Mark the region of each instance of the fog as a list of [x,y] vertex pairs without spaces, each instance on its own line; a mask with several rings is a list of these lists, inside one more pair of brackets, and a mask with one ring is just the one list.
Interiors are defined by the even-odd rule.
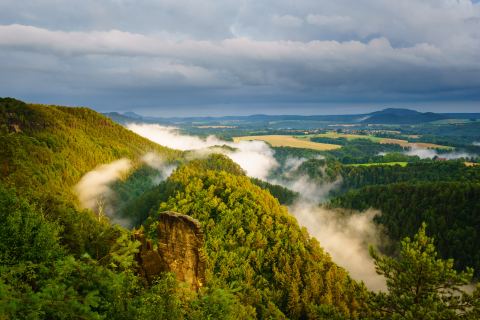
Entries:
[[373,261],[369,254],[368,246],[372,245],[376,247],[387,240],[380,227],[373,222],[373,218],[382,212],[375,210],[368,210],[363,212],[329,209],[324,206],[318,206],[321,202],[326,200],[330,192],[340,186],[343,181],[338,176],[333,182],[327,181],[323,182],[315,181],[304,175],[294,176],[295,170],[307,159],[301,158],[288,158],[282,168],[284,179],[278,179],[270,180],[271,183],[279,184],[299,193],[299,198],[289,207],[289,211],[297,218],[298,223],[309,231],[310,235],[319,240],[320,244],[331,256],[334,262],[348,270],[351,276],[358,281],[364,281],[368,288],[372,290],[386,290],[385,279],[376,273]]
[[352,278],[363,281],[369,289],[378,291],[387,289],[384,277],[376,273],[374,264],[368,250],[369,245],[376,247],[382,243],[382,233],[378,226],[373,222],[373,218],[381,212],[374,210],[370,210],[360,213],[342,213],[339,211],[330,210],[305,201],[299,201],[290,208],[290,212],[296,217],[300,225],[305,226],[311,235],[317,239],[322,247],[330,254],[334,262],[348,270]]
[[[269,172],[278,166],[278,162],[274,159],[274,151],[265,143],[261,141],[243,141],[236,143],[221,140],[214,136],[210,136],[203,138],[181,134],[177,128],[158,125],[156,124],[127,124],[127,128],[140,135],[154,142],[167,147],[180,150],[195,150],[198,156],[203,156],[212,152],[225,154],[244,169],[249,176],[266,180]],[[219,148],[209,149],[215,146],[226,146],[236,149],[232,151],[226,148]]]
[[[89,209],[100,215],[105,215],[109,217],[112,222],[127,228],[131,226],[131,221],[123,217],[119,216],[115,203],[117,203],[118,197],[110,187],[116,181],[127,178],[132,172],[134,168],[134,164],[128,159],[123,158],[110,163],[101,165],[84,175],[74,188],[82,208]],[[160,156],[153,151],[142,156],[139,160],[139,164],[144,164],[156,170],[157,174],[151,177],[153,186],[166,179],[175,170],[175,165],[169,164]]]
[[449,160],[465,158],[465,159],[469,158],[473,158],[477,156],[476,154],[472,154],[470,153],[453,151],[445,153],[439,153],[434,149],[421,148],[415,147],[411,148],[403,153],[410,156],[417,156],[422,159],[431,159],[435,157],[443,158]]
[[128,222],[123,220],[115,215],[114,209],[111,205],[111,199],[114,195],[110,187],[111,184],[123,176],[126,176],[132,167],[132,164],[130,160],[124,158],[108,164],[101,165],[84,175],[74,188],[80,202],[81,207],[93,210],[95,212],[100,215],[104,214],[110,217],[113,222],[122,225],[128,225]]
[[164,160],[161,156],[154,152],[147,153],[141,158],[141,162],[147,165],[152,168],[157,170],[157,176],[152,177],[152,181],[155,185],[163,181],[170,176],[177,166],[169,163]]
[[[274,150],[262,141],[242,141],[237,143],[224,141],[212,136],[205,138],[181,134],[177,128],[160,126],[155,124],[128,124],[128,128],[136,133],[164,146],[182,150],[191,150],[190,157],[202,157],[214,152],[225,154],[244,169],[248,176],[259,178],[275,184],[279,184],[299,193],[299,198],[289,209],[300,225],[306,227],[310,234],[319,240],[320,244],[331,256],[334,262],[348,270],[353,278],[364,282],[371,290],[380,290],[385,288],[384,279],[375,272],[373,262],[368,253],[368,245],[379,245],[382,233],[373,222],[373,217],[380,212],[370,210],[362,213],[356,212],[345,213],[319,206],[320,202],[324,201],[330,192],[341,184],[340,176],[333,181],[320,182],[312,180],[307,176],[295,172],[307,158],[289,157],[280,165],[274,157]],[[129,159],[121,159],[108,164],[104,164],[85,174],[75,188],[82,207],[90,209],[99,214],[104,214],[110,217],[111,221],[127,228],[131,222],[118,216],[113,204],[116,196],[109,186],[117,180],[128,177],[134,166]],[[176,167],[164,162],[163,158],[154,153],[146,153],[139,161],[159,171],[153,183],[158,183],[168,177]],[[278,173],[273,178],[270,172],[274,170]]]
[[[293,174],[306,159],[295,157],[287,158],[283,164],[279,164],[274,157],[274,150],[265,143],[260,141],[242,141],[238,143],[224,141],[212,136],[205,138],[181,134],[177,128],[160,126],[156,124],[128,124],[127,128],[153,141],[168,147],[183,150],[194,150],[193,157],[202,157],[213,152],[219,152],[225,154],[244,169],[248,176],[259,178],[275,184],[279,184],[299,193],[300,197],[293,205],[289,207],[289,211],[296,217],[300,225],[306,227],[310,234],[319,240],[320,244],[331,256],[334,262],[348,270],[353,278],[364,282],[371,290],[380,290],[385,288],[384,278],[376,274],[373,262],[369,255],[368,245],[379,245],[382,233],[373,222],[373,217],[381,212],[370,210],[363,212],[351,212],[347,214],[319,206],[320,202],[325,200],[330,191],[338,187],[342,183],[339,176],[335,181],[322,183],[301,175]],[[235,152],[225,148],[211,148],[215,146],[225,146],[235,148]],[[281,174],[274,177],[269,176],[274,169]]]

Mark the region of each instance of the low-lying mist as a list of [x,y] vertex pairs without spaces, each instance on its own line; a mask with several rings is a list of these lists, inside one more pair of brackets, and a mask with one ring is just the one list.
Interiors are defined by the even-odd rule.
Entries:
[[[152,141],[164,146],[180,150],[196,150],[196,156],[201,157],[211,153],[222,153],[229,157],[243,168],[249,176],[265,180],[272,169],[278,167],[278,163],[275,159],[273,150],[265,143],[261,141],[243,141],[236,143],[221,140],[214,136],[209,136],[204,139],[196,136],[192,136],[181,134],[177,128],[163,126],[155,124],[127,124],[127,128],[140,135]],[[217,146],[227,146],[234,149],[224,148],[211,148]]]
[[348,211],[329,209],[318,204],[326,200],[330,192],[341,185],[342,181],[339,176],[333,181],[326,180],[322,182],[316,181],[305,175],[297,176],[293,174],[306,159],[302,158],[288,158],[282,168],[284,178],[274,179],[269,182],[281,185],[299,193],[299,198],[289,207],[289,211],[294,215],[301,226],[306,227],[310,234],[318,240],[323,248],[330,254],[334,262],[348,270],[353,279],[364,281],[368,288],[372,290],[386,290],[385,278],[376,273],[374,264],[368,249],[370,245],[377,247],[387,241],[386,237],[379,226],[373,222],[373,218],[381,213],[377,210],[368,210],[364,212]]
[[[119,180],[125,179],[132,173],[134,166],[131,160],[123,158],[110,163],[101,165],[84,175],[74,188],[82,208],[89,209],[100,215],[105,215],[109,217],[112,222],[128,228],[132,225],[130,220],[119,215],[117,204],[123,199],[118,199],[119,196],[112,190],[112,184]],[[156,170],[156,174],[150,177],[153,186],[166,179],[175,169],[175,165],[167,164],[161,156],[152,152],[144,155],[140,160],[140,164],[144,164]]]
[[127,221],[123,221],[119,217],[115,215],[115,211],[111,204],[110,200],[114,195],[110,187],[110,184],[126,175],[132,167],[131,161],[127,159],[121,159],[111,163],[98,166],[98,167],[84,175],[74,188],[82,207],[90,209],[100,215],[104,214],[110,217],[114,223],[125,225]]
[[368,250],[369,245],[376,247],[382,244],[382,233],[378,226],[373,222],[373,218],[381,212],[374,210],[368,210],[364,212],[343,212],[327,209],[323,207],[315,205],[306,201],[299,201],[289,208],[292,213],[297,219],[300,225],[306,227],[310,234],[318,240],[320,244],[331,256],[334,262],[348,270],[353,279],[364,281],[368,288],[372,290],[386,290],[386,285],[384,277],[376,273],[374,264]]
[[[318,239],[321,245],[332,257],[335,262],[348,270],[354,279],[363,281],[371,290],[380,290],[386,287],[384,279],[375,272],[373,262],[368,253],[368,245],[378,245],[381,233],[373,221],[373,217],[380,212],[370,210],[365,212],[352,212],[346,213],[329,209],[318,205],[328,197],[330,191],[338,187],[341,183],[340,177],[332,181],[315,181],[306,175],[295,175],[294,173],[307,158],[290,157],[281,163],[276,160],[274,150],[262,141],[242,141],[238,143],[224,141],[213,136],[203,138],[181,134],[177,128],[160,126],[156,124],[128,124],[127,128],[146,138],[167,147],[183,150],[190,150],[190,157],[202,157],[212,152],[225,154],[242,167],[249,176],[265,180],[271,183],[281,185],[297,192],[301,195],[289,209],[301,226],[306,227],[310,234]],[[125,158],[99,167],[85,175],[75,188],[83,207],[98,211],[99,202],[115,197],[109,185],[128,173],[132,164]],[[143,156],[143,162],[159,170],[159,182],[167,177],[173,170],[173,166],[166,166],[158,156],[151,154]],[[115,222],[129,227],[129,222],[116,217],[111,206],[103,210]],[[272,176],[273,171],[281,173]]]
[[445,158],[443,159],[451,160],[464,158],[465,159],[474,158],[478,155],[465,152],[459,152],[455,151],[440,153],[436,150],[432,149],[413,147],[403,153],[410,156],[417,156],[422,159],[432,159],[436,157]]

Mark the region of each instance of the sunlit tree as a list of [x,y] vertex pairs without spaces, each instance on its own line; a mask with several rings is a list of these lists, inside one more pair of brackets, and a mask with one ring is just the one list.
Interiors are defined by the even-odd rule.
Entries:
[[407,237],[401,243],[401,248],[399,256],[394,258],[379,255],[372,247],[370,251],[375,263],[377,273],[385,276],[388,292],[382,292],[372,295],[370,302],[371,309],[376,313],[375,318],[396,319],[474,319],[478,313],[478,302],[474,299],[478,294],[478,290],[471,296],[465,290],[465,286],[470,285],[474,270],[470,268],[463,272],[457,272],[453,267],[454,261],[451,259],[445,260],[437,258],[437,253],[432,239],[425,234],[426,225],[424,223],[412,240]]

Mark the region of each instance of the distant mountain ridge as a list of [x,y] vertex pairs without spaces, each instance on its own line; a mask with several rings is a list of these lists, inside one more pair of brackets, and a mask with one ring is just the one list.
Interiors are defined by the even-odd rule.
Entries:
[[383,110],[375,112],[370,113],[366,119],[362,121],[363,123],[382,124],[408,124],[423,123],[446,119],[450,118],[446,115],[429,112],[423,113],[413,110],[409,109],[395,108],[388,108]]
[[480,113],[441,113],[427,112],[423,113],[415,110],[403,108],[387,108],[382,110],[364,114],[326,115],[273,115],[257,114],[245,116],[227,116],[215,117],[209,116],[201,117],[157,117],[143,116],[133,112],[119,113],[117,111],[103,114],[118,122],[124,124],[130,122],[142,122],[166,124],[185,124],[197,122],[232,121],[251,122],[288,121],[319,121],[345,123],[374,124],[416,124],[448,119],[480,119]]

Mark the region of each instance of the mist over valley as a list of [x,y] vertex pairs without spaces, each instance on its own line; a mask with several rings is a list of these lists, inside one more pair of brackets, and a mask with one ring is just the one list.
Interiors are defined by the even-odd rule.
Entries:
[[276,319],[311,320],[480,320],[480,0],[364,0],[233,1],[229,0],[185,1],[4,0],[0,2],[0,319],[225,320]]

